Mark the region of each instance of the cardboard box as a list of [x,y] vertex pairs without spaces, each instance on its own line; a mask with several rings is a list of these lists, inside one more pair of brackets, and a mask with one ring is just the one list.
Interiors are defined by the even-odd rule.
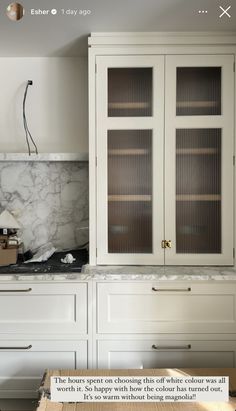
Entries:
[[198,369],[133,369],[125,370],[121,369],[117,370],[99,369],[81,370],[47,370],[43,378],[39,391],[41,397],[37,411],[201,411],[205,410],[220,411],[236,411],[236,398],[229,397],[229,402],[225,403],[220,402],[202,403],[195,402],[191,403],[187,402],[169,403],[149,402],[151,403],[129,403],[125,402],[93,403],[64,403],[52,402],[50,399],[50,376],[57,376],[119,376],[174,376],[178,377],[185,376],[229,376],[229,388],[230,392],[236,392],[236,368],[200,368]]
[[18,247],[12,247],[8,248],[0,249],[0,266],[3,266],[12,264],[16,264],[17,260],[18,252]]

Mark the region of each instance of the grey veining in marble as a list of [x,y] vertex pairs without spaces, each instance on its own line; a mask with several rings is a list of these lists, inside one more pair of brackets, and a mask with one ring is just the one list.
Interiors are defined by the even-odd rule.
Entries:
[[88,164],[79,162],[0,162],[0,211],[6,208],[10,211],[14,211],[14,215],[22,227],[19,233],[24,243],[26,249],[35,250],[46,243],[50,242],[59,250],[70,249],[78,247],[88,240]]

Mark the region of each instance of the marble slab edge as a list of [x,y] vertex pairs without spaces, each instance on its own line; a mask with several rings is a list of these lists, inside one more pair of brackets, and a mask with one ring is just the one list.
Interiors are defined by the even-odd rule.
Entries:
[[33,281],[37,282],[44,281],[71,282],[82,281],[136,281],[187,281],[236,281],[236,271],[234,267],[177,267],[139,266],[96,266],[84,265],[81,273],[40,273],[18,274],[0,274],[0,282],[15,281],[29,282]]
[[218,280],[229,280],[236,281],[236,271],[235,267],[227,267],[219,266],[215,267],[177,266],[104,266],[91,266],[88,264],[83,266],[82,271],[83,274],[92,274],[94,279],[107,280],[138,280],[161,281],[178,281],[201,280],[205,281]]
[[37,281],[41,282],[41,281],[45,282],[49,281],[57,281],[61,282],[66,281],[87,281],[93,279],[93,275],[80,273],[54,273],[48,274],[44,273],[36,274],[38,273],[32,274],[33,273],[25,274],[15,274],[17,273],[12,274],[8,273],[9,274],[0,274],[0,282],[14,281],[18,282],[22,281],[27,282]]
[[84,162],[88,162],[88,153],[42,153],[36,154],[34,153],[30,155],[27,153],[0,153],[0,162],[59,162],[68,161],[75,162],[79,161]]

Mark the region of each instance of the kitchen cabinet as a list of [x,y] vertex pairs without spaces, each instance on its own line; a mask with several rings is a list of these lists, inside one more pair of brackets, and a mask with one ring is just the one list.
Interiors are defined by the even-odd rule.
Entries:
[[0,398],[38,398],[37,390],[46,368],[64,368],[73,369],[91,366],[91,356],[89,352],[91,343],[90,322],[90,315],[88,311],[88,298],[90,294],[90,287],[87,281],[31,281],[1,281],[0,288]]
[[154,283],[146,281],[142,283],[136,282],[115,282],[97,283],[97,332],[104,334],[127,334],[140,333],[144,334],[153,333],[203,333],[207,334],[214,333],[236,333],[236,287],[231,284],[212,283],[210,284],[201,283],[181,282],[180,284],[171,282]]
[[[58,369],[95,368],[139,368],[208,367],[236,367],[236,361],[236,284],[235,280],[207,281],[187,278],[186,272],[176,280],[158,280],[160,274],[145,275],[138,274],[139,278],[124,279],[124,274],[119,276],[119,268],[113,268],[118,273],[107,278],[102,275],[103,267],[92,268],[92,272],[69,275],[62,279],[61,275],[46,276],[43,281],[41,274],[30,281],[28,276],[18,276],[18,280],[13,281],[1,279],[0,292],[0,398],[33,398],[37,396],[36,390],[46,368]],[[216,269],[208,268],[209,272],[214,276]]]
[[197,368],[210,368],[235,367],[236,363],[236,345],[235,341],[217,341],[211,340],[195,341],[193,336],[180,341],[177,334],[176,336],[166,336],[166,340],[158,340],[158,336],[148,340],[127,340],[129,341],[120,340],[98,341],[97,345],[98,357],[97,364],[98,368],[118,369],[175,368],[186,368],[190,367]]
[[63,333],[71,334],[75,333],[83,334],[87,334],[87,301],[88,287],[87,283],[74,284],[73,288],[70,284],[46,283],[32,283],[28,283],[7,285],[3,284],[0,285],[0,335],[3,333],[20,334],[39,334],[43,335],[52,334],[60,334],[63,329]]
[[90,40],[90,214],[91,264],[156,265],[233,265],[233,233],[234,119],[234,67],[235,49],[226,43],[217,47],[214,38],[203,39],[197,36],[190,48],[191,38],[175,38],[175,46],[169,44],[163,47],[163,37],[153,36],[151,47],[148,36],[132,36],[91,35]]
[[87,368],[87,341],[60,341],[56,340],[48,341],[40,341],[29,338],[26,340],[6,340],[1,338],[0,343],[0,398],[38,398],[38,390],[44,373],[47,368],[53,369],[64,368],[68,369]]
[[96,312],[94,328],[94,334],[96,338],[96,368],[155,368],[188,367],[236,367],[236,361],[236,311],[236,286],[235,282],[209,281],[137,281],[125,281],[96,281]]

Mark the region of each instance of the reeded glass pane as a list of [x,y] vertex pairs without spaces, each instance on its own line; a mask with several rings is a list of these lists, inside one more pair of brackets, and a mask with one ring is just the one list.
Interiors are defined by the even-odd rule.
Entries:
[[108,117],[127,117],[150,116],[152,115],[152,68],[108,68]]
[[178,129],[176,132],[176,249],[177,253],[221,253],[221,129]]
[[109,130],[108,133],[108,253],[152,253],[152,130]]
[[179,67],[177,70],[177,92],[176,111],[176,115],[186,116],[189,115],[221,115],[221,67]]

